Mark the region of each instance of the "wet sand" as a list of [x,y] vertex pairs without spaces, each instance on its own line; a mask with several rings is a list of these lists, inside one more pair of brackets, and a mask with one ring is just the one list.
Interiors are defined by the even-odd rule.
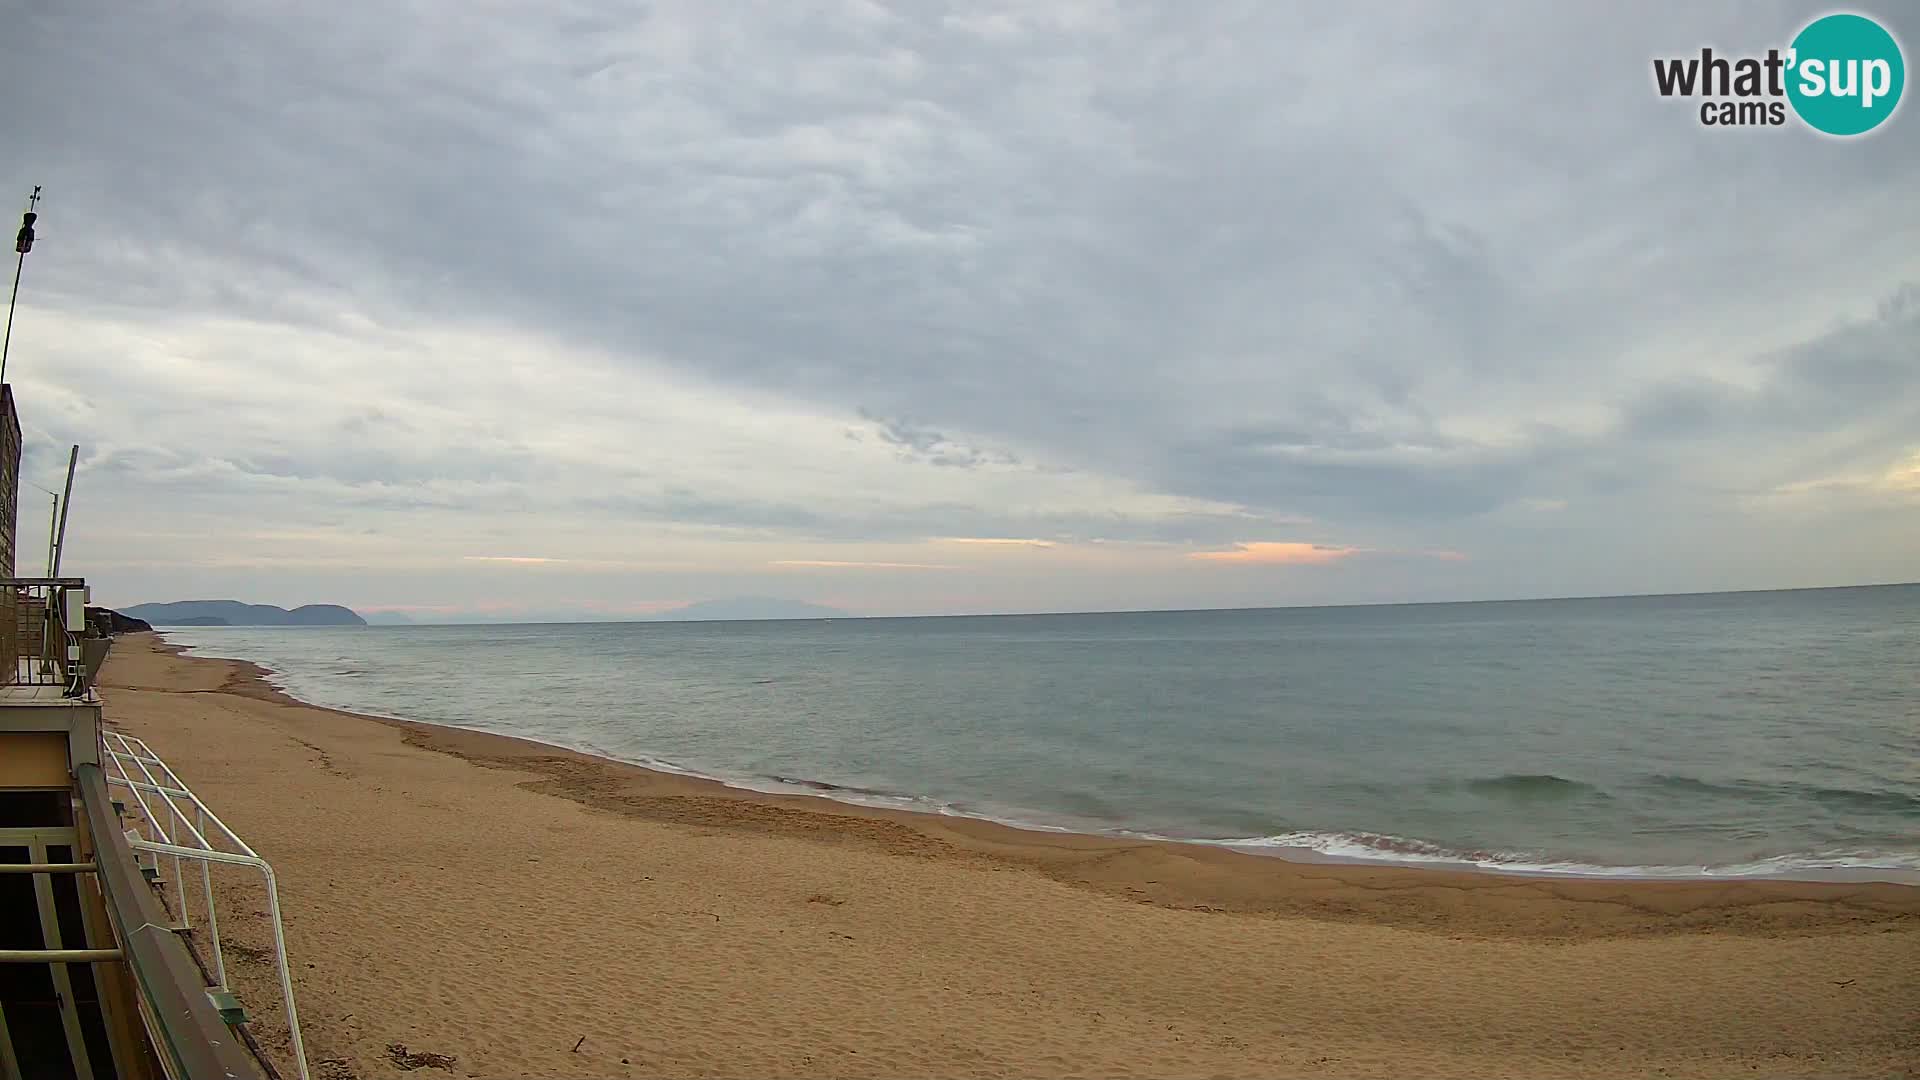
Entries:
[[[814,1076],[1895,1076],[1920,1074],[1920,888],[1886,883],[1585,881],[1282,860],[1194,846],[1024,831],[988,823],[747,792],[503,737],[351,715],[304,705],[273,690],[248,663],[182,657],[151,634],[119,638],[103,678],[109,721],[144,739],[277,869],[309,1060],[324,1080],[397,1075],[411,1053],[450,1056],[445,1075],[489,1077]],[[241,870],[219,870],[220,917],[237,983],[261,1041],[291,1076],[259,887]]]

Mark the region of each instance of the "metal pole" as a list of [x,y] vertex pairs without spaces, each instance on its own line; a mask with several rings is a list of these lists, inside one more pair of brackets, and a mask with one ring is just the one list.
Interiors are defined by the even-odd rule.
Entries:
[[6,322],[4,339],[0,339],[0,383],[4,382],[5,365],[7,352],[10,347],[10,337],[15,307],[24,260],[24,251],[18,255]]
[[[215,964],[218,987],[223,991],[229,989],[227,979],[211,884],[210,861],[198,860],[201,866],[203,883],[203,895]],[[195,796],[193,800],[198,809],[200,820],[199,827],[202,832],[206,831],[206,811]]]
[[[0,338],[0,384],[4,383],[6,359],[10,343],[11,328],[26,251],[21,250],[18,254],[6,322],[4,338]],[[28,213],[32,213],[40,197],[41,187],[36,184],[29,199]]]
[[50,963],[92,963],[122,960],[123,956],[121,949],[104,949],[5,950],[0,950],[0,963],[31,963],[35,964]]
[[274,934],[277,964],[292,1047],[302,1080],[308,1080],[307,1065],[289,968],[282,917],[273,869],[263,860],[256,860],[264,876],[270,916]]
[[72,447],[64,494],[61,499],[57,542],[54,549],[54,557],[50,577],[57,578],[64,547],[64,537],[79,446],[77,444]]
[[[52,672],[54,654],[53,631],[55,623],[54,597],[51,589],[46,591],[42,608],[41,651],[39,676],[44,676]],[[53,504],[49,522],[49,542],[47,571],[48,577],[53,577],[56,564],[55,548],[57,523],[60,500],[58,495],[52,496]]]
[[[174,874],[176,889],[176,901],[179,911],[180,929],[191,929],[190,914],[187,907],[182,858],[176,854],[174,861]],[[185,815],[172,800],[171,796],[162,796],[176,819],[176,833],[180,830],[179,826],[187,826]],[[200,841],[205,844],[203,836]]]

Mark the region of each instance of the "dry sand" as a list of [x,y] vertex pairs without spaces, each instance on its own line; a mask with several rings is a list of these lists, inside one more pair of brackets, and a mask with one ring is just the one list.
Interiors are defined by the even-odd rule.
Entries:
[[[1920,1073],[1920,889],[1882,884],[1584,882],[1299,863],[1175,845],[1032,833],[978,823],[746,793],[510,739],[359,717],[297,704],[271,690],[249,664],[179,657],[149,634],[120,638],[105,674],[108,719],[146,740],[277,868],[309,1057],[324,1080],[400,1075],[394,1047],[453,1058],[446,1075],[494,1077],[795,1076],[1912,1076]],[[291,1077],[268,955],[230,952],[258,1037]],[[260,891],[241,870],[220,870],[222,931],[243,946],[270,946]]]

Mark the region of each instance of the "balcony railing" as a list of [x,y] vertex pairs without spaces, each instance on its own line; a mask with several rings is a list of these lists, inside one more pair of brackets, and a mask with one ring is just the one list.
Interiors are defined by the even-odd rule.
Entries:
[[86,642],[99,636],[90,631],[86,615],[87,588],[82,578],[0,578],[0,683],[22,686],[57,687],[64,697],[84,698],[90,695],[93,674],[104,654],[104,644],[91,647]]

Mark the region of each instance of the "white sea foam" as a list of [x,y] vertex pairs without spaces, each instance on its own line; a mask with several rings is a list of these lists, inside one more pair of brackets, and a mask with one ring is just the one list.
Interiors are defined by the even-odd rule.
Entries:
[[[355,700],[333,700],[343,688],[334,678],[363,674],[352,656],[333,656],[303,675],[286,672],[251,657],[236,655],[217,639],[188,642],[173,638],[191,654],[249,660],[261,667],[270,686],[302,701],[387,718],[512,737],[673,774],[714,781],[738,789],[778,795],[804,795],[853,805],[982,820],[1037,832],[1090,834],[1207,846],[1298,860],[1456,868],[1517,875],[1592,878],[1681,879],[1780,878],[1883,880],[1920,884],[1920,853],[1836,849],[1794,852],[1717,865],[1612,865],[1572,860],[1541,852],[1457,849],[1413,838],[1361,832],[1297,831],[1261,836],[1207,838],[1119,828],[1044,813],[992,810],[971,804],[961,805],[928,796],[819,782],[808,778],[755,775],[622,751],[559,731],[417,719],[376,708],[359,691],[348,694]],[[1558,777],[1509,775],[1482,784],[1498,784],[1502,794],[1538,794],[1587,787]]]
[[1187,841],[1262,854],[1309,854],[1340,861],[1447,866],[1507,873],[1549,876],[1660,879],[1777,878],[1840,876],[1852,878],[1884,875],[1884,879],[1920,884],[1920,855],[1869,851],[1839,851],[1788,853],[1742,862],[1717,865],[1606,865],[1558,859],[1536,853],[1485,851],[1458,851],[1423,841],[1365,833],[1319,832],[1290,832],[1270,836]]

